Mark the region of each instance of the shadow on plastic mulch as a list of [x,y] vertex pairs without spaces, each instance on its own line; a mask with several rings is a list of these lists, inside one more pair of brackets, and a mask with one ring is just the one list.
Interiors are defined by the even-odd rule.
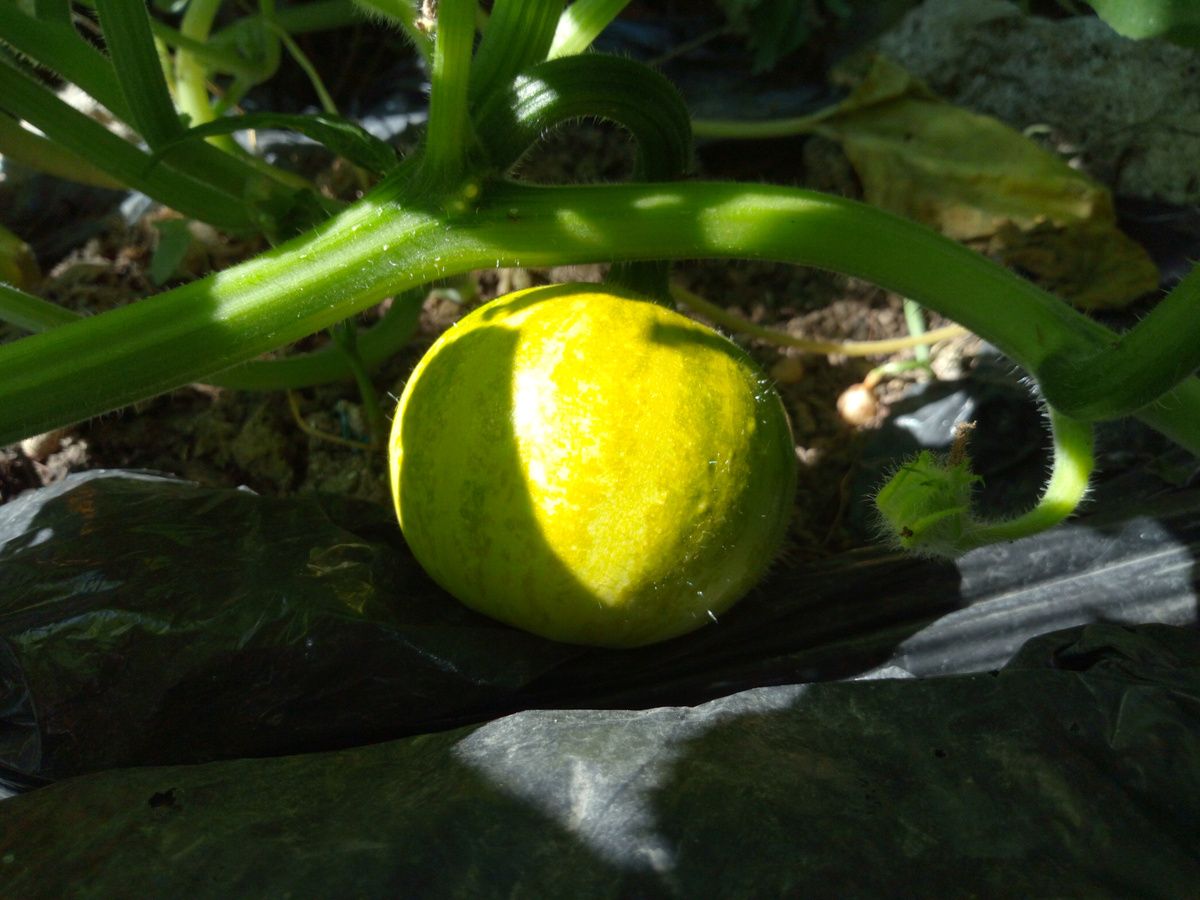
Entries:
[[0,871],[13,897],[125,896],[132,882],[144,896],[475,897],[931,896],[1182,896],[1200,882],[1200,651],[1195,590],[1200,491],[1163,489],[1028,540],[974,552],[954,566],[866,550],[776,575],[716,625],[654,648],[600,651],[547,642],[475,615],[441,593],[410,557],[388,510],[348,500],[270,498],[136,473],[88,472],[0,507],[0,772],[10,788],[34,791],[0,802]]

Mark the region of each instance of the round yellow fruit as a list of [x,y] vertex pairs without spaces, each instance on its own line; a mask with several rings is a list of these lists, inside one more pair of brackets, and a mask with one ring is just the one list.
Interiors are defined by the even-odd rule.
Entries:
[[391,487],[403,533],[414,555],[432,577],[467,606],[510,624],[561,641],[613,647],[644,645],[686,633],[715,619],[745,594],[769,567],[787,527],[795,485],[794,447],[784,408],[772,385],[745,352],[724,337],[685,317],[613,286],[570,284],[531,289],[502,297],[470,313],[436,342],[414,371],[398,404],[390,440]]

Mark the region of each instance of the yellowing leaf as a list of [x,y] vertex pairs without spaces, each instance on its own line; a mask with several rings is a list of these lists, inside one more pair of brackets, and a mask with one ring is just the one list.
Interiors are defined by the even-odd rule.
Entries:
[[1158,269],[1142,248],[1113,226],[1096,222],[1081,222],[1062,227],[1042,223],[1024,232],[1012,225],[1002,226],[995,238],[994,253],[1005,263],[1035,274],[1040,285],[1085,309],[1108,308],[1120,306],[1157,288],[1159,281]]
[[1001,122],[945,103],[901,67],[880,56],[865,79],[844,102],[809,119],[809,130],[840,142],[860,178],[867,202],[927,224],[960,241],[986,241],[999,256],[1022,266],[1048,288],[1083,307],[1121,306],[1158,287],[1158,271],[1143,249],[1117,229],[1110,191]]

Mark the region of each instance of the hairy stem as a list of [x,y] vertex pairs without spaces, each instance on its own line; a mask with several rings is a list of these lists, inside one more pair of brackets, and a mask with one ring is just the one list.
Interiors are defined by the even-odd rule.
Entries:
[[[457,214],[437,204],[407,205],[398,196],[406,183],[395,179],[320,228],[241,265],[142,302],[0,347],[0,443],[50,429],[204,378],[321,329],[406,288],[475,269],[673,258],[739,258],[775,260],[842,271],[916,300],[981,335],[1031,373],[1052,353],[1094,351],[1116,338],[1112,332],[978,254],[918,225],[853,201],[784,187],[707,183],[609,185],[536,188],[501,182],[486,187],[478,207]],[[1200,452],[1200,382],[1193,377],[1137,415],[1193,451]]]
[[442,194],[449,194],[466,174],[468,156],[474,141],[471,121],[468,114],[468,97],[471,51],[474,34],[475,0],[441,0],[438,7],[438,18],[431,72],[431,87],[429,117],[426,136],[424,178],[430,187]]
[[1009,520],[983,524],[976,532],[976,546],[1017,539],[1052,527],[1071,515],[1083,500],[1094,465],[1092,424],[1068,418],[1051,407],[1047,407],[1053,439],[1052,473],[1042,496],[1034,508],[1025,514]]
[[1045,395],[1062,409],[1077,417],[1095,420],[1121,417],[1148,404],[1194,373],[1200,365],[1200,333],[1196,330],[1200,317],[1200,267],[1197,267],[1134,328],[1088,355],[1076,356],[1066,353],[1049,358],[1037,372]]

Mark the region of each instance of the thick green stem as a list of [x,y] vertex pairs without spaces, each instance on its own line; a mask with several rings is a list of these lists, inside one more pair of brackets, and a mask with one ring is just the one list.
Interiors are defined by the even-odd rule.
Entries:
[[[460,214],[402,206],[395,196],[404,181],[395,180],[317,230],[248,262],[174,291],[0,348],[0,444],[68,423],[205,378],[321,329],[407,287],[475,269],[667,258],[737,258],[768,259],[832,269],[868,280],[936,310],[987,339],[1030,372],[1054,353],[1094,350],[1115,339],[1112,332],[983,257],[911,222],[852,201],[788,188],[711,183],[609,185],[535,188],[505,183],[490,185],[480,206]],[[1137,414],[1195,452],[1200,452],[1200,382],[1192,379]]]
[[474,36],[476,0],[443,0],[439,3],[434,55],[432,61],[430,107],[425,146],[423,179],[430,188],[443,195],[450,195],[467,173],[467,161],[474,143],[472,127],[468,112],[468,95],[471,52]]
[[1099,420],[1124,416],[1154,401],[1200,368],[1200,267],[1197,267],[1147,316],[1135,327],[1095,352],[1082,357],[1063,354],[1049,358],[1037,372],[1045,396],[1064,411],[1081,418]]
[[[455,225],[457,239],[490,242],[502,235],[502,248],[525,265],[557,264],[565,255],[593,260],[722,257],[770,259],[834,270],[867,280],[926,305],[987,339],[1030,372],[1050,355],[1066,348],[1096,348],[1112,338],[1111,331],[979,254],[914,223],[863,204],[823,194],[781,187],[715,183],[683,183],[662,185],[609,185],[533,188],[512,184],[495,185],[488,193],[488,205]],[[492,218],[500,214],[509,220],[507,225]]]
[[[539,63],[527,68],[509,84],[493,90],[476,114],[481,141],[496,169],[507,172],[547,130],[563,122],[583,117],[604,119],[622,125],[636,140],[638,153],[633,175],[634,180],[666,181],[684,176],[691,160],[691,131],[687,108],[677,89],[665,78],[632,61],[614,56],[591,54]],[[670,308],[674,306],[668,286],[668,261],[621,261],[611,268],[607,280],[645,295]]]
[[[331,344],[310,352],[269,359],[254,359],[205,380],[210,384],[236,390],[281,390],[307,387],[356,376],[353,368],[347,363],[345,355],[337,346]],[[368,369],[373,369],[401,350],[415,334],[426,291],[419,287],[395,297],[381,320],[355,337],[355,345],[359,360]],[[80,321],[85,317],[0,282],[0,320],[33,333],[40,333]]]

